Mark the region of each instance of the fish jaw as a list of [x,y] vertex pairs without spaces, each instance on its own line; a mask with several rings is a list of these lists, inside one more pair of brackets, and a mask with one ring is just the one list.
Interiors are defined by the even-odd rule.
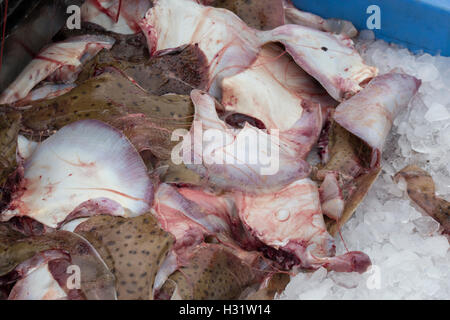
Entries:
[[153,186],[148,176],[146,167],[136,150],[122,133],[99,121],[93,120],[83,120],[67,126],[62,129],[39,145],[29,159],[25,162],[24,187],[13,195],[13,199],[9,206],[0,217],[4,221],[8,220],[14,216],[28,216],[48,226],[55,228],[61,223],[72,213],[81,213],[86,216],[86,211],[92,211],[101,210],[115,215],[132,216],[140,215],[149,209],[153,198]]

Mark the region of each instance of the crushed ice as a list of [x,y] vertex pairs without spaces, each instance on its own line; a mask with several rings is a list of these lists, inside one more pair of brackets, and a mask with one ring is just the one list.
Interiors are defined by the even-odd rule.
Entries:
[[[450,248],[448,239],[438,233],[439,225],[431,218],[423,215],[412,206],[406,196],[404,182],[397,185],[392,181],[393,175],[408,164],[416,164],[429,172],[435,181],[438,194],[446,200],[450,200],[450,113],[450,57],[434,56],[427,54],[413,54],[406,49],[378,40],[374,40],[373,32],[366,30],[361,32],[357,44],[357,48],[367,62],[378,67],[381,74],[396,69],[420,78],[423,83],[419,93],[406,111],[397,118],[384,151],[382,173],[353,217],[342,229],[342,236],[350,250],[361,250],[372,258],[373,266],[366,274],[328,272],[322,268],[313,273],[301,273],[293,278],[279,299],[450,299]],[[344,253],[345,249],[341,240],[337,237],[337,253]]]

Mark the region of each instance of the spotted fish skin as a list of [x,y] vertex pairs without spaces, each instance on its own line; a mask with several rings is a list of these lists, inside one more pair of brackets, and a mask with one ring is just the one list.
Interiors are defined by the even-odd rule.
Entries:
[[90,79],[68,93],[62,96],[49,100],[43,100],[35,103],[23,112],[22,129],[24,133],[28,133],[33,139],[41,139],[50,135],[56,130],[76,121],[86,119],[93,119],[105,122],[122,131],[130,140],[139,152],[149,150],[157,157],[161,159],[169,159],[174,144],[171,140],[172,131],[176,129],[190,129],[194,109],[189,96],[175,95],[158,96],[149,94],[142,90],[120,74],[114,73],[105,73],[97,77]]
[[275,273],[269,276],[262,286],[256,291],[245,297],[246,300],[272,300],[277,294],[281,294],[290,281],[290,276],[286,273]]
[[222,246],[217,244],[203,244],[195,248],[191,259],[188,264],[182,267],[170,276],[168,281],[164,285],[158,295],[161,298],[176,298],[186,300],[212,300],[235,299],[249,286],[258,282],[261,280],[261,275],[243,262],[239,258]]
[[97,216],[81,223],[74,231],[83,236],[95,247],[106,263],[116,279],[117,299],[132,300],[140,299],[144,300],[153,299],[153,288],[155,277],[165,258],[170,251],[174,241],[173,237],[159,227],[155,218],[150,213],[134,218],[125,218],[109,216]]
[[[105,50],[101,51],[98,55],[85,66],[77,81],[79,84],[105,70],[113,69],[118,70],[151,94],[158,95],[163,95],[169,93],[187,95],[194,89],[206,89],[208,82],[208,66],[206,57],[199,47],[194,45],[185,45],[180,47],[162,51],[150,58],[145,55],[136,54],[135,56],[131,56],[121,55],[119,50],[116,51],[114,46],[111,51]],[[128,46],[123,45],[124,49]]]
[[7,204],[10,193],[7,182],[8,178],[13,173],[17,166],[16,155],[17,143],[18,133],[19,135],[21,117],[20,113],[12,110],[2,110],[0,113],[0,147],[1,151],[0,158],[0,211]]

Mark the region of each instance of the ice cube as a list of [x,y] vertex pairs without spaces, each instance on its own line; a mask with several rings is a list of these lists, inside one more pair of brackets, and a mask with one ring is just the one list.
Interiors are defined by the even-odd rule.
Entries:
[[429,63],[424,63],[419,66],[418,70],[417,75],[423,82],[430,82],[435,80],[438,79],[439,75],[439,71],[438,70],[433,64]]
[[434,233],[438,231],[440,227],[440,224],[432,218],[428,216],[424,216],[414,220],[413,223],[420,234],[424,236],[429,236]]
[[447,109],[446,107],[439,103],[435,102],[431,106],[425,115],[425,119],[430,122],[441,121],[445,120],[450,119],[450,113]]

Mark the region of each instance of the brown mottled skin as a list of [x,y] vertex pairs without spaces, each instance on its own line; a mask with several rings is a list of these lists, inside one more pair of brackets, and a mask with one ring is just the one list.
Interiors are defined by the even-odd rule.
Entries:
[[7,202],[10,192],[9,192],[7,180],[17,167],[16,158],[17,139],[20,127],[20,122],[21,118],[20,113],[4,108],[0,113],[0,151],[1,149],[0,158],[0,209],[1,211]]
[[244,299],[249,300],[273,300],[276,294],[280,294],[284,291],[290,280],[290,275],[287,273],[275,273],[267,280],[267,284],[255,292],[251,294]]
[[205,4],[211,5],[215,7],[228,9],[237,15],[252,28],[263,30],[268,30],[273,29],[284,24],[284,8],[282,0],[203,0],[204,5]]
[[79,225],[74,231],[87,239],[97,250],[116,278],[116,287],[118,299],[148,300],[153,298],[153,286],[156,274],[172,246],[174,241],[173,237],[158,226],[157,221],[150,213],[134,218],[128,218],[105,216],[99,216],[93,217]]
[[77,81],[79,84],[104,70],[107,70],[111,68],[119,70],[124,74],[133,80],[150,94],[159,95],[170,93],[188,95],[194,89],[206,89],[208,78],[208,67],[206,58],[202,51],[194,45],[188,45],[166,51],[158,54],[147,60],[126,60],[115,57],[112,51],[105,50],[101,51],[98,55],[85,66]]
[[36,140],[50,135],[55,131],[73,122],[84,119],[93,119],[105,122],[124,132],[139,152],[150,150],[156,157],[167,160],[170,156],[170,151],[174,144],[171,140],[172,130],[181,128],[190,129],[194,109],[189,96],[173,95],[157,96],[146,93],[120,74],[114,73],[105,73],[88,80],[71,91],[55,99],[36,101],[33,105],[22,112],[22,130]]
[[171,275],[159,292],[159,297],[168,299],[172,297],[176,298],[196,300],[208,300],[237,299],[246,288],[260,281],[258,273],[223,246],[218,244],[202,244],[195,248],[191,259],[187,264]]
[[444,199],[437,197],[435,193],[435,185],[431,176],[424,170],[414,165],[409,165],[397,173],[393,178],[398,182],[402,177],[407,182],[407,192],[410,199],[427,214],[440,223],[445,233],[450,235],[450,203]]

